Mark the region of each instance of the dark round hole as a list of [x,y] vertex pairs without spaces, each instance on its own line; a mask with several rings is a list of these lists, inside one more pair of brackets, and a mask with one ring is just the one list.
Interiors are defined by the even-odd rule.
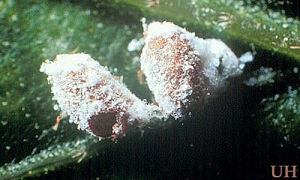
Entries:
[[110,137],[112,134],[112,127],[116,122],[116,115],[117,113],[113,111],[110,112],[102,113],[92,116],[90,120],[88,120],[88,123],[91,130],[94,135],[101,137]]

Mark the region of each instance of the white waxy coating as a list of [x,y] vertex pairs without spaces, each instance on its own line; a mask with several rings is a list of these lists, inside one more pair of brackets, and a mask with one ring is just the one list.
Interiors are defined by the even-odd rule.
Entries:
[[[146,27],[144,34],[146,35],[145,44],[141,57],[141,68],[146,75],[149,88],[153,92],[155,99],[159,105],[159,110],[166,116],[170,115],[176,118],[181,117],[191,106],[205,103],[205,100],[219,88],[223,86],[224,82],[228,77],[240,74],[245,63],[253,60],[253,55],[248,53],[241,58],[242,64],[226,44],[220,40],[214,39],[204,39],[196,37],[194,33],[191,33],[180,27],[168,22],[153,22]],[[113,136],[123,135],[124,126],[132,125],[137,122],[140,126],[149,122],[153,112],[158,110],[156,106],[148,106],[129,91],[125,85],[114,79],[108,70],[86,54],[76,54],[70,55],[66,54],[57,56],[54,62],[47,61],[43,63],[40,70],[48,75],[48,80],[52,85],[51,91],[54,95],[53,99],[57,101],[62,111],[67,112],[70,116],[70,121],[77,123],[79,128],[87,131],[93,134],[89,124],[91,118],[101,113],[108,114],[112,112],[116,112],[118,117],[122,121],[118,121],[112,126]],[[135,50],[136,42],[132,42],[134,46],[128,46],[129,50]],[[98,123],[98,121],[93,120],[93,123]],[[125,118],[126,123],[122,122]]]
[[[70,121],[77,123],[79,128],[89,131],[91,133],[88,121],[91,117],[101,112],[109,112],[113,111],[117,112],[119,116],[126,118],[128,124],[136,123],[137,122],[142,124],[148,122],[150,118],[151,108],[130,92],[125,85],[116,80],[105,67],[103,67],[96,61],[86,54],[74,54],[70,55],[64,54],[66,55],[58,55],[55,61],[52,62],[48,61],[43,63],[40,70],[48,75],[48,80],[52,85],[51,91],[54,95],[53,99],[57,101],[62,111],[70,115]],[[122,133],[120,131],[122,124],[117,126],[115,126],[113,130],[115,134]]]
[[205,100],[207,95],[213,94],[213,92],[224,84],[224,80],[230,76],[234,76],[240,73],[239,64],[239,60],[226,44],[220,40],[214,39],[209,39],[205,40],[201,38],[196,37],[194,33],[190,33],[183,28],[177,26],[169,22],[151,22],[145,29],[144,35],[146,35],[145,44],[141,57],[141,70],[145,73],[149,87],[161,109],[166,116],[171,115],[176,118],[181,117],[184,109],[187,109],[195,101],[200,101]]

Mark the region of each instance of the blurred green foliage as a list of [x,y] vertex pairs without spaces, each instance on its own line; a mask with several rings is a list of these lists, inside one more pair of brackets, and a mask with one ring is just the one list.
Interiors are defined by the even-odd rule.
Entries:
[[265,120],[261,121],[263,126],[269,127],[269,131],[274,130],[277,134],[277,136],[281,138],[281,146],[286,146],[286,144],[290,144],[300,149],[300,101],[299,92],[297,89],[293,90],[292,87],[288,87],[288,92],[281,95],[277,94],[273,97],[266,98],[262,100],[262,104],[265,108],[262,108],[262,112],[260,112],[263,117],[259,117]]

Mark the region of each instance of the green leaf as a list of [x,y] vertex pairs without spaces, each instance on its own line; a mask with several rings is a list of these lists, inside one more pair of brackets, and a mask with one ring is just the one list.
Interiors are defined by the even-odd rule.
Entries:
[[291,57],[300,63],[300,31],[300,22],[295,19],[287,17],[279,12],[273,12],[272,10],[264,11],[258,6],[254,5],[253,6],[245,5],[244,1],[235,1],[215,0],[217,1],[199,0],[186,1],[178,0],[168,0],[155,4],[149,7],[149,3],[155,1],[148,1],[148,6],[144,1],[136,0],[118,0],[120,1],[114,1],[124,7],[124,3],[128,6],[133,6],[138,9],[137,14],[141,16],[145,16],[148,20],[162,20],[170,21],[189,28],[189,30],[194,30],[199,37],[203,37],[202,33],[205,32],[216,37],[213,38],[232,39],[237,40],[246,44],[252,44],[256,47],[286,56]]
[[[139,68],[139,64],[134,63],[133,58],[140,54],[127,52],[127,46],[131,39],[142,37],[142,27],[139,19],[146,17],[148,22],[155,21],[169,21],[195,32],[198,37],[209,38],[219,38],[230,44],[230,47],[240,54],[252,47],[280,57],[271,61],[290,60],[300,63],[299,21],[270,10],[264,12],[257,6],[246,6],[243,1],[221,0],[212,1],[204,0],[193,0],[189,1],[177,0],[154,1],[134,0],[115,0],[65,1],[29,0],[25,2],[16,0],[5,0],[0,2],[0,109],[1,154],[3,154],[1,165],[14,160],[21,163],[9,164],[0,169],[0,177],[15,177],[38,176],[46,170],[55,170],[77,161],[86,152],[88,157],[93,155],[105,145],[102,141],[96,145],[92,140],[81,140],[83,148],[71,146],[74,149],[68,149],[67,143],[76,146],[77,139],[88,139],[81,131],[76,131],[76,126],[65,121],[61,122],[57,131],[51,129],[59,112],[54,111],[50,87],[47,83],[46,78],[39,70],[41,63],[46,59],[54,60],[56,54],[83,52],[89,54],[101,64],[109,67],[115,76],[124,76],[124,81],[131,90],[141,98],[151,99],[151,95],[146,86],[139,85],[136,73]],[[68,150],[54,157],[48,155],[45,160],[30,164],[31,169],[17,168],[31,158],[39,158],[43,156],[43,152],[54,153],[62,148]],[[284,95],[282,102],[276,102],[270,101],[267,107],[271,107],[271,112],[276,111],[277,106],[287,102]],[[299,118],[295,117],[295,123],[296,131],[299,126]],[[157,121],[158,126],[162,127],[168,123]],[[290,116],[290,108],[284,111]],[[261,57],[259,61],[270,61]],[[93,143],[95,146],[92,152],[90,150]],[[21,146],[22,151],[18,151]]]

